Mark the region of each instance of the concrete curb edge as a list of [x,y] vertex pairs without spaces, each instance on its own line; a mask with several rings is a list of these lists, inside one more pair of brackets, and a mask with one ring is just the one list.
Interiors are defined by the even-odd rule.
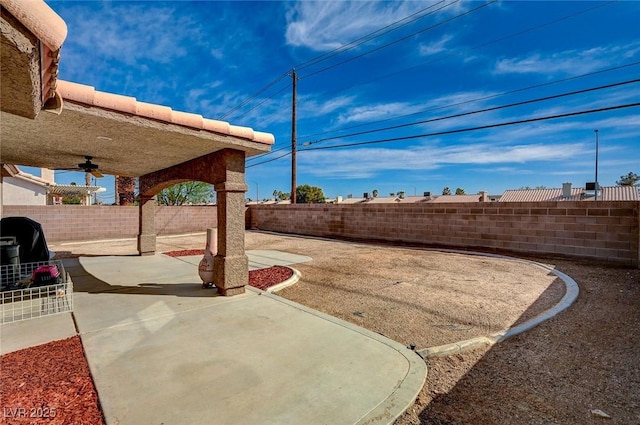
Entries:
[[301,273],[297,270],[291,267],[287,266],[281,266],[292,270],[293,274],[290,278],[280,283],[270,287],[265,290],[265,292],[272,293],[279,291],[296,283],[297,283],[301,276]]

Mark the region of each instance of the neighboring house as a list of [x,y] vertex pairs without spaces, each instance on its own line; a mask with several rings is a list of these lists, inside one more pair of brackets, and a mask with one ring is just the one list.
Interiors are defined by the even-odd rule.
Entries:
[[47,190],[48,182],[41,178],[20,171],[19,168],[13,165],[3,164],[2,169],[3,180],[2,181],[2,196],[4,205],[47,205]]
[[423,196],[406,196],[408,195],[394,196],[372,197],[365,193],[365,197],[359,198],[347,197],[345,200],[340,197],[334,200],[329,203],[348,204],[379,204],[400,203],[404,204],[417,203],[458,203],[481,202],[496,202],[500,197],[500,195],[487,195],[486,191],[482,191],[474,195],[433,195],[429,192],[424,192]]
[[[564,183],[562,188],[506,190],[502,196],[499,202],[533,202],[556,201],[596,201],[596,191],[584,188],[573,188],[571,183]],[[639,188],[634,186],[616,186],[604,187],[600,186],[597,195],[597,200],[602,201],[640,201],[640,195]]]
[[52,170],[42,169],[40,177],[21,171],[17,166],[3,163],[2,168],[3,181],[2,179],[2,197],[3,205],[53,205],[62,204],[63,197],[79,197],[82,205],[91,205],[93,194],[103,192],[107,189],[102,187],[81,185],[60,185],[55,183],[54,178],[54,173]]

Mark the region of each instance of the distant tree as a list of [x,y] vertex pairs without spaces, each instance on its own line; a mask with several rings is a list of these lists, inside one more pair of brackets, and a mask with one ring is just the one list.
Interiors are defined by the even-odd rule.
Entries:
[[403,191],[399,191],[398,190],[397,195],[399,198],[404,198],[405,192]]
[[80,197],[76,196],[64,196],[62,200],[62,204],[67,205],[78,205],[82,203]]
[[115,181],[116,201],[118,205],[125,206],[130,206],[135,204],[135,200],[136,198],[135,194],[136,188],[136,178],[132,177],[120,176],[116,176]]
[[547,189],[547,187],[543,185],[539,185],[538,187],[537,185],[535,189]]
[[378,197],[378,193],[379,193],[377,189],[375,189],[372,191],[372,195],[375,199],[376,198]]
[[274,198],[279,201],[286,200],[290,199],[290,193],[286,192],[282,192],[282,191],[277,190],[272,194],[274,194]]
[[450,191],[449,187],[444,187],[442,193],[442,195],[451,195],[451,189]]
[[395,195],[394,191],[393,193],[392,191],[389,195],[390,197],[394,197]]
[[626,175],[621,176],[619,181],[616,182],[617,185],[622,186],[632,186],[636,185],[637,182],[640,182],[640,175],[637,174],[633,172],[630,172]]
[[157,195],[158,205],[174,206],[192,204],[207,203],[213,200],[215,194],[212,185],[203,182],[195,181],[186,182],[177,184],[164,189]]
[[464,189],[460,188],[457,188],[455,192],[456,195],[464,195],[465,193]]
[[296,187],[296,201],[299,203],[325,203],[325,198],[322,189],[316,186],[311,186],[306,184]]

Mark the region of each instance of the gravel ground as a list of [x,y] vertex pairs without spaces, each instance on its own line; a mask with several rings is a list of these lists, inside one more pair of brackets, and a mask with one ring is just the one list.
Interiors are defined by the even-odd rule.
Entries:
[[[640,270],[585,262],[529,258],[556,268],[574,278],[580,287],[579,298],[567,311],[533,329],[490,348],[427,361],[429,370],[426,382],[414,405],[396,421],[396,425],[435,424],[640,424]],[[280,295],[372,330],[407,345],[413,343],[420,348],[477,336],[527,319],[555,304],[564,295],[564,287],[543,269],[503,260],[387,246],[378,246],[246,232],[246,249],[276,249],[312,257],[313,261],[295,266],[303,275],[296,285],[280,291]],[[88,255],[135,254],[135,241],[122,241],[117,249],[107,244],[63,245],[53,249]],[[204,234],[187,238],[159,238],[159,250],[203,248],[205,239]],[[598,410],[609,415],[609,419],[598,416]]]

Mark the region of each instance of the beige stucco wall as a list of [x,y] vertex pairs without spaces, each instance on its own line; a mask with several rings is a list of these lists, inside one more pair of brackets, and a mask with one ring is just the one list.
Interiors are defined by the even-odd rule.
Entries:
[[13,205],[46,205],[47,196],[46,195],[46,187],[17,178],[13,177],[3,177],[2,200],[4,206]]

